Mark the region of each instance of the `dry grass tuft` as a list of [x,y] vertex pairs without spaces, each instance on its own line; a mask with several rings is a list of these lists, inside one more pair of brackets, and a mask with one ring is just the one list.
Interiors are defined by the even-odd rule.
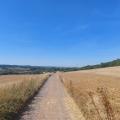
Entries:
[[98,94],[99,92],[101,96],[101,100],[104,106],[107,116],[107,120],[115,120],[115,117],[113,109],[109,100],[108,94],[106,89],[104,88],[98,88]]
[[[14,76],[13,77],[14,80],[14,77],[16,77],[16,80],[13,82],[12,80],[11,83],[7,84],[7,82],[5,82],[4,86],[3,83],[0,87],[0,120],[13,120],[13,119],[25,104],[26,102],[27,101],[37,92],[45,80],[47,79],[48,75],[36,75],[30,76],[32,75],[28,76],[29,75],[22,77],[21,81],[20,79],[19,81],[19,76]],[[9,77],[10,76],[5,76],[8,77],[7,79],[9,79]]]

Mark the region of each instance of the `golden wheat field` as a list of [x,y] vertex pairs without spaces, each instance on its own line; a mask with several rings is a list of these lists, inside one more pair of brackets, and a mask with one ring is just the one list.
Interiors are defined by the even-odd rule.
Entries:
[[109,68],[97,69],[80,71],[72,72],[61,73],[62,80],[69,93],[70,93],[78,105],[81,111],[87,120],[120,120],[120,67],[111,67]]
[[34,95],[40,88],[45,81],[49,76],[49,74],[42,74],[40,75],[1,75],[0,78],[0,120],[13,120],[13,119],[17,114],[23,107],[28,100],[32,98]]

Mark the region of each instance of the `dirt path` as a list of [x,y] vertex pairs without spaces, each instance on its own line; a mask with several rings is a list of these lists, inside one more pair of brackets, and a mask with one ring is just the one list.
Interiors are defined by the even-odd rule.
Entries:
[[60,80],[58,75],[56,74],[49,78],[49,79],[45,84],[41,90],[30,105],[28,106],[28,110],[23,113],[20,119],[21,120],[85,120],[76,104],[75,104],[73,100],[69,95],[62,84]]

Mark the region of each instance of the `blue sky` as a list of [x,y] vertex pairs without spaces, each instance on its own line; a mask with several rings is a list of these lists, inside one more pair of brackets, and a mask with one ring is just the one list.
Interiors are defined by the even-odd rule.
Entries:
[[56,66],[83,66],[89,64],[95,64],[100,62],[112,60],[120,57],[120,0],[0,0],[0,64],[10,64],[33,65],[40,65],[45,66],[49,65]]

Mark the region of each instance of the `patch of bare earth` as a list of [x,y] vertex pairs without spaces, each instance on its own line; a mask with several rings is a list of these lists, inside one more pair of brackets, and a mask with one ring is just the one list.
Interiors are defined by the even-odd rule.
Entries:
[[81,111],[86,119],[87,120],[120,120],[120,73],[120,67],[115,67],[111,68],[107,68],[101,69],[89,70],[73,72],[62,73],[62,80],[69,92],[76,102],[81,110]]

